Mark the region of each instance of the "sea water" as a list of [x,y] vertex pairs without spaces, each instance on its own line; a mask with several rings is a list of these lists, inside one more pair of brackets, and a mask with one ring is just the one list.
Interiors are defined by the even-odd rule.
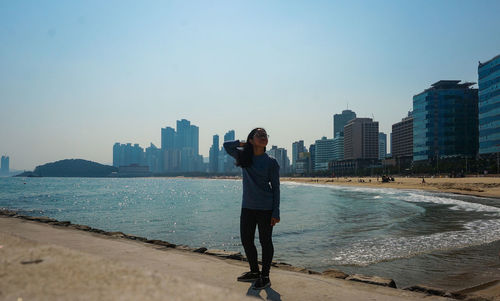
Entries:
[[[500,200],[420,191],[379,188],[350,187],[283,182],[281,186],[281,221],[274,229],[275,260],[319,271],[334,268],[350,273],[374,274],[395,279],[399,286],[423,283],[452,288],[465,287],[500,276],[498,253],[500,237]],[[51,217],[110,231],[117,231],[178,244],[243,252],[239,234],[242,187],[241,180],[186,179],[180,178],[0,178],[0,207],[15,210],[26,215]]]

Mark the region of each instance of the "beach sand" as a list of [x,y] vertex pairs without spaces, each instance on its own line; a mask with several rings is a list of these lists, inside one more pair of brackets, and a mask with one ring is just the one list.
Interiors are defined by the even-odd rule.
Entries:
[[[249,269],[245,262],[154,245],[138,241],[89,232],[12,217],[0,216],[0,300],[234,300],[245,299],[249,296],[269,300],[445,300],[448,299],[409,291],[304,273],[295,272],[280,268],[272,268],[271,273],[272,287],[261,291],[252,290],[249,283],[236,282],[236,277]],[[500,288],[488,286],[489,290],[496,294]]]
[[[319,178],[283,177],[279,179],[283,182],[293,182],[350,186],[381,188],[414,189],[426,190],[436,192],[452,193],[485,197],[500,198],[500,177],[475,177],[453,178],[440,178],[436,177],[432,178],[428,177],[425,178],[425,183],[422,183],[422,178],[406,177],[396,177],[394,182],[382,183],[380,177],[377,182],[377,177],[358,177],[336,178]],[[358,181],[363,180],[363,182]]]

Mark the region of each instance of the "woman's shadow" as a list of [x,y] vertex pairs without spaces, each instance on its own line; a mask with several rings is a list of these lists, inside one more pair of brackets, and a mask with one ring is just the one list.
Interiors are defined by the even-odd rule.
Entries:
[[[264,288],[266,289],[258,290],[252,289],[252,286],[249,288],[246,295],[249,296],[255,297],[263,300],[280,301],[281,301],[281,295],[270,287]],[[265,299],[260,295],[261,291],[265,291],[267,295]]]

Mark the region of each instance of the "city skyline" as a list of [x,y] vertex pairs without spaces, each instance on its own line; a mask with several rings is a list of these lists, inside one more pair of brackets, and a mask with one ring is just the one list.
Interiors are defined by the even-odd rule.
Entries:
[[265,127],[270,135],[269,144],[284,148],[291,154],[292,142],[302,140],[306,146],[323,137],[332,138],[332,116],[348,108],[363,118],[372,118],[379,122],[381,132],[391,134],[391,126],[400,121],[412,107],[412,97],[439,80],[478,81],[478,61],[485,62],[500,53],[500,21],[496,17],[500,4],[494,0],[471,3],[463,1],[444,1],[432,4],[432,10],[424,3],[400,3],[395,1],[372,2],[340,2],[303,4],[286,2],[224,3],[184,2],[154,3],[146,7],[121,2],[49,3],[0,3],[0,42],[3,46],[0,60],[0,119],[0,152],[9,155],[12,169],[32,169],[37,165],[68,158],[81,158],[108,164],[112,162],[111,148],[115,142],[161,145],[158,130],[185,117],[199,126],[199,152],[207,158],[213,135],[235,129],[237,139],[244,139],[253,127]]

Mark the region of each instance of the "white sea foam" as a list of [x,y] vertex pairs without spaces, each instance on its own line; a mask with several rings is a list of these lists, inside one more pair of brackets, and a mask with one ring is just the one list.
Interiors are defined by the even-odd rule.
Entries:
[[368,240],[360,241],[340,250],[333,250],[331,259],[327,260],[328,264],[339,265],[352,265],[365,266],[379,262],[401,258],[408,258],[416,255],[438,251],[442,251],[489,243],[500,239],[500,220],[479,220],[465,224],[467,230],[457,231],[453,231],[420,236]]
[[460,210],[482,212],[490,212],[497,213],[500,217],[500,208],[481,204],[477,203],[468,202],[460,200],[450,197],[441,197],[427,193],[422,192],[422,193],[409,192],[407,196],[401,199],[404,201],[418,203],[423,203],[421,202],[449,205],[454,205],[449,209],[456,210]]
[[[455,199],[453,194],[446,195],[449,197],[442,197],[427,191],[411,190],[387,188],[379,188],[359,187],[309,183],[287,182],[282,183],[288,186],[310,186],[328,188],[334,190],[338,190],[354,192],[363,192],[377,195],[372,198],[377,199],[382,199],[386,196],[392,198],[400,199],[400,200],[413,203],[431,203],[452,205],[454,206],[449,208],[453,210],[458,210],[482,212],[492,212],[500,214],[500,208],[481,204],[463,201],[456,198]],[[470,196],[466,197],[479,200],[485,198]]]

